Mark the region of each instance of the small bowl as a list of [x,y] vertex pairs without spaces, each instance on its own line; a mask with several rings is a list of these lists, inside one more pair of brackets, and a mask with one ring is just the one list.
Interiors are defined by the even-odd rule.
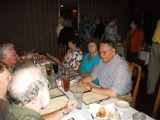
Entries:
[[122,108],[128,108],[129,107],[129,103],[126,101],[122,100],[118,100],[115,104],[117,107]]

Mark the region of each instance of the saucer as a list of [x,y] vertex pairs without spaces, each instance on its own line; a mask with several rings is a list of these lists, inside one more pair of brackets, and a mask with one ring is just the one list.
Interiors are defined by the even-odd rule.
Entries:
[[128,102],[123,100],[120,100],[116,101],[115,105],[120,108],[128,108],[130,106]]

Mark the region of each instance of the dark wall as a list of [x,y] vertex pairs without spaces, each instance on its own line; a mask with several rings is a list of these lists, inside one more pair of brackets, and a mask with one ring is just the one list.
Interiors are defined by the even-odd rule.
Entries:
[[0,6],[0,41],[3,42],[10,42],[15,44],[17,50],[21,55],[25,51],[27,51],[33,49],[33,48],[41,52],[48,52],[54,54],[58,53],[57,52],[57,42],[56,38],[55,29],[57,24],[58,8],[58,4],[56,0],[4,0],[6,1],[1,1]]
[[122,0],[124,1],[118,0],[79,0],[79,6],[80,14],[80,18],[83,14],[87,14],[90,18],[90,21],[93,22],[96,15],[100,15],[103,19],[104,20],[106,19],[107,15],[112,14],[110,15],[115,15],[117,19],[117,22],[118,30],[123,39],[125,38],[126,32],[128,28],[129,9],[129,4],[128,0]]
[[155,30],[158,19],[160,19],[160,0],[130,0],[130,18],[134,17],[135,18],[139,21],[140,25],[144,31],[145,33],[145,42],[149,44],[150,44],[153,42],[151,41],[154,31]]
[[[41,52],[48,52],[54,55],[57,55],[57,40],[55,31],[56,29],[58,13],[58,0],[4,0],[0,2],[0,43],[5,42],[9,42],[14,43],[18,52],[18,53],[23,54],[23,52],[33,49],[33,48]],[[128,13],[129,15],[128,6],[128,0],[123,0],[123,2],[119,0],[79,0],[79,4],[80,16],[84,14],[88,14],[88,15],[91,19],[93,22],[93,18],[97,15],[101,15],[104,20],[108,14],[112,14],[116,16],[117,18],[117,22],[118,30],[121,36],[124,37],[126,33],[128,26]]]

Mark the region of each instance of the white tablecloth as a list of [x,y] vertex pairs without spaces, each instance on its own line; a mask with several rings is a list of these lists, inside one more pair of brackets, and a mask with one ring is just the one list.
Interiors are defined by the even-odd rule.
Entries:
[[[90,113],[88,111],[88,104],[87,106],[84,102],[82,105],[82,109],[80,110],[76,110],[75,108],[75,110],[71,112],[62,119],[63,120],[68,120],[70,118],[74,117],[75,120],[89,120],[93,120]],[[131,107],[125,108],[126,109],[119,108],[115,106],[115,102],[119,99],[113,98],[108,99],[110,100],[106,100],[99,103],[102,105],[113,104],[117,109],[118,111],[122,112],[121,119],[122,120],[132,120],[132,115],[138,111],[136,110]],[[73,99],[73,93],[71,91],[65,92],[62,90],[64,89],[60,87],[60,89],[67,95],[69,99]],[[146,120],[155,120],[147,115],[146,116]],[[77,119],[76,115],[80,115],[79,116],[78,118],[80,119]]]

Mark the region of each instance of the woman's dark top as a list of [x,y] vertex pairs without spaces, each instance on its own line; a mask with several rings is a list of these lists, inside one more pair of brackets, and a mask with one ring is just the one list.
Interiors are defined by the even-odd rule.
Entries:
[[98,38],[101,39],[103,32],[104,34],[105,25],[102,23],[100,23],[100,24],[96,26],[96,29],[93,35],[94,38]]
[[74,29],[71,27],[64,27],[60,32],[58,39],[58,44],[67,45],[69,40],[71,39],[75,36]]

